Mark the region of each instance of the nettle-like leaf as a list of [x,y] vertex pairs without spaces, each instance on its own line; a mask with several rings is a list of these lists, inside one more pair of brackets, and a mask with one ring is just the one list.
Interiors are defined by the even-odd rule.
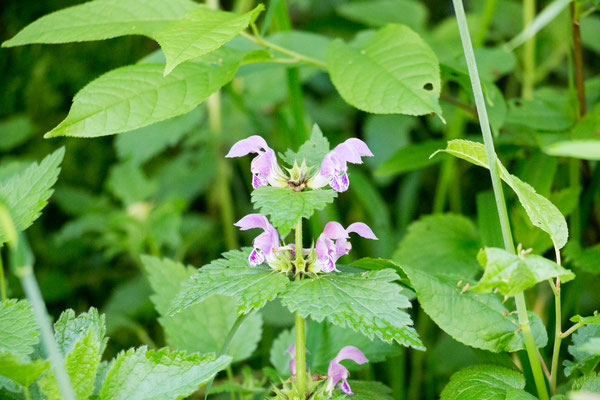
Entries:
[[183,62],[213,51],[232,39],[254,22],[264,7],[261,3],[252,10],[242,15],[230,12],[215,10],[205,7],[198,7],[186,14],[184,18],[169,27],[158,32],[153,36],[161,46],[166,58],[165,75],[170,73],[176,66]]
[[5,377],[15,382],[24,387],[28,387],[42,375],[49,367],[49,362],[43,360],[25,361],[16,353],[6,350],[0,350],[0,376]]
[[348,327],[367,336],[372,339],[376,336],[389,343],[395,341],[402,345],[424,350],[423,345],[414,329],[409,314],[399,309],[411,307],[410,303],[406,297],[400,293],[401,287],[393,282],[399,279],[395,271],[388,269],[357,274],[348,273],[338,274],[328,274],[322,277],[291,282],[281,296],[282,303],[293,312],[297,312],[304,318],[309,316],[318,322],[322,321],[326,318],[330,323],[343,327]]
[[525,378],[520,372],[502,367],[490,365],[478,365],[463,369],[454,374],[442,392],[441,396],[441,400],[503,400],[511,399],[530,400],[535,400],[536,397],[523,390],[525,387]]
[[484,293],[488,293],[493,291],[497,288],[500,293],[506,296],[514,296],[533,286],[538,283],[552,278],[559,277],[562,283],[574,279],[575,275],[570,271],[552,261],[541,256],[531,254],[521,255],[515,255],[503,249],[488,247],[479,252],[478,259],[485,271],[481,279],[472,289],[472,290]]
[[[182,283],[191,277],[196,270],[192,268],[170,260],[147,256],[142,256],[142,262],[151,286],[154,291],[151,299],[160,315],[159,320],[165,331],[167,343],[174,348],[187,351],[200,353],[217,352],[222,348],[228,333],[237,318],[236,305],[235,299],[221,295],[211,296],[173,316],[167,315],[171,303],[181,288]],[[253,313],[244,321],[231,341],[227,353],[235,362],[248,358],[256,348],[261,336],[262,321],[261,314]]]
[[314,212],[322,209],[328,204],[333,202],[337,195],[336,191],[329,189],[321,189],[297,192],[290,188],[275,187],[269,186],[262,186],[257,188],[252,192],[251,199],[257,209],[259,209],[261,214],[269,216],[269,220],[277,229],[281,237],[285,237],[296,224],[300,218],[310,218]]
[[24,300],[8,299],[0,302],[0,350],[6,350],[15,354],[25,361],[33,351],[34,347],[39,341],[38,332],[32,309],[28,301]]
[[60,124],[45,135],[46,138],[61,136],[94,137],[119,133],[133,130],[192,111],[199,104],[231,80],[246,52],[227,48],[222,48],[216,52],[194,62],[187,63],[167,76],[163,76],[164,64],[138,64],[119,68],[106,73],[90,83],[78,92],[74,99],[68,115]]
[[579,370],[583,375],[587,375],[593,372],[596,367],[600,362],[600,354],[596,354],[586,351],[585,347],[582,349],[581,347],[589,343],[590,339],[600,338],[600,325],[587,325],[580,328],[571,336],[572,340],[572,345],[568,346],[568,350],[574,360],[565,360],[563,364],[565,368],[564,372],[566,376],[570,376],[575,370]]
[[[33,163],[25,169],[0,180],[0,201],[8,210],[11,215],[13,222],[18,230],[26,230],[39,217],[49,198],[53,192],[52,187],[56,181],[60,171],[60,167],[64,154],[64,146],[47,156],[39,163]],[[5,231],[0,227],[0,244],[7,240]]]
[[[594,372],[593,372],[588,375],[579,378],[574,381],[572,385],[572,389],[577,392],[583,392],[581,397],[570,396],[569,399],[577,399],[581,400],[590,399],[594,399],[596,396],[594,394],[600,393],[600,375]],[[593,393],[591,397],[589,393]]]
[[284,162],[291,166],[293,166],[295,160],[299,166],[304,160],[307,166],[312,167],[311,173],[314,173],[320,170],[320,165],[324,157],[330,151],[330,145],[328,140],[324,136],[321,130],[317,124],[314,124],[312,130],[310,139],[300,146],[299,150],[295,152],[290,149],[287,150],[284,155],[280,155]]
[[[533,224],[547,233],[548,233],[557,246],[561,248],[566,244],[568,237],[568,228],[564,217],[555,205],[550,202],[547,198],[538,194],[533,187],[508,172],[498,159],[498,166],[501,178],[505,182],[512,188]],[[487,157],[483,144],[460,139],[448,141],[447,149],[439,150],[431,156],[443,151],[482,167],[488,168]]]
[[183,283],[182,289],[173,301],[168,313],[173,315],[193,305],[201,302],[208,297],[217,294],[233,297],[238,307],[238,313],[247,313],[253,310],[262,308],[269,301],[275,299],[280,292],[284,290],[289,281],[285,275],[274,272],[268,267],[263,265],[255,267],[250,266],[248,260],[250,248],[223,253],[223,258],[218,259],[201,268]]
[[420,36],[404,25],[388,25],[375,33],[370,40],[358,47],[354,47],[345,43],[340,39],[334,40],[329,47],[327,59],[327,67],[334,85],[344,100],[360,110],[380,114],[398,113],[412,115],[422,115],[435,112],[441,116],[441,109],[438,102],[441,87],[439,65],[435,54]]
[[361,381],[349,380],[349,384],[355,394],[351,396],[349,396],[342,394],[334,395],[333,400],[392,400],[393,398],[391,389],[382,383],[374,381]]
[[217,358],[214,354],[201,355],[182,352],[171,352],[165,348],[156,351],[148,350],[145,346],[137,349],[131,349],[126,352],[121,352],[113,362],[106,376],[99,396],[99,400],[139,400],[143,399],[166,400],[186,397],[195,391],[219,372],[228,366],[231,360],[230,356],[222,356]]
[[74,311],[70,309],[64,311],[54,325],[55,334],[56,340],[63,355],[66,355],[73,350],[77,342],[81,341],[87,335],[89,331],[94,330],[96,339],[100,342],[99,352],[102,353],[106,345],[107,340],[105,337],[106,332],[105,321],[105,316],[98,313],[97,309],[92,307],[87,311],[76,316]]

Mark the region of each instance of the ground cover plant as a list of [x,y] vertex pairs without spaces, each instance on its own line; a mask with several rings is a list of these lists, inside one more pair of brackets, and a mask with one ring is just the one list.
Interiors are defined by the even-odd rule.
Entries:
[[597,0],[374,1],[250,0],[196,2],[191,0],[95,0],[84,2],[48,1],[25,5],[10,1],[1,7],[2,61],[0,136],[0,399],[409,399],[600,399],[600,189],[600,86],[599,67],[600,20]]

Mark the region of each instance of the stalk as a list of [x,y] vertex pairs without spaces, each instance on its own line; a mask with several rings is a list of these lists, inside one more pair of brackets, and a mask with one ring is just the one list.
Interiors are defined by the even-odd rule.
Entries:
[[0,251],[0,296],[2,301],[5,301],[7,298],[5,285],[4,270],[3,271],[2,256]]
[[[508,214],[498,169],[497,157],[495,152],[492,135],[489,123],[473,50],[470,38],[462,0],[453,0],[461,38],[472,85],[488,161],[489,168],[504,242],[506,250],[515,254],[515,248],[512,236]],[[540,361],[537,354],[537,348],[532,334],[527,312],[524,293],[515,294],[515,300],[521,329],[525,340],[525,345],[532,370],[539,398],[543,400],[549,399]]]
[[[298,390],[302,395],[304,400],[307,387],[306,360],[305,335],[305,322],[298,312],[295,313],[295,336],[296,358],[296,386]],[[303,271],[302,242],[302,218],[300,218],[295,228],[296,264],[296,279],[302,279],[298,273],[300,269],[299,266],[302,265],[302,269]]]
[[[523,54],[523,76],[522,97],[525,99],[531,99],[533,96],[533,88],[535,80],[535,35],[533,35],[524,43]],[[523,25],[525,30],[529,26],[534,19],[536,6],[535,0],[523,0]]]

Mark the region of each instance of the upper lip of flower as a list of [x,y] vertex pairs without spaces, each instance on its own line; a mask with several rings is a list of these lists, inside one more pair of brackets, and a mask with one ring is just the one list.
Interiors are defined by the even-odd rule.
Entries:
[[234,224],[242,230],[246,230],[256,228],[260,228],[264,230],[264,232],[260,234],[254,239],[253,244],[254,248],[249,257],[250,264],[254,266],[260,264],[272,256],[274,249],[278,247],[280,243],[278,231],[271,225],[266,217],[260,214],[255,213],[247,215]]
[[362,352],[357,348],[353,346],[344,346],[338,353],[335,358],[330,361],[328,369],[328,378],[326,391],[331,395],[334,387],[341,381],[340,388],[341,391],[349,395],[353,394],[347,381],[349,374],[348,369],[341,364],[340,361],[349,359],[352,360],[358,364],[363,364],[369,361]]
[[347,254],[351,250],[351,246],[347,238],[349,238],[349,233],[353,232],[365,238],[376,240],[378,239],[370,228],[365,224],[361,222],[357,222],[349,225],[345,230],[342,225],[335,221],[327,222],[322,234],[318,238],[316,244],[316,254],[317,262],[320,267],[321,271],[326,272],[337,271],[335,264],[337,260],[343,255]]

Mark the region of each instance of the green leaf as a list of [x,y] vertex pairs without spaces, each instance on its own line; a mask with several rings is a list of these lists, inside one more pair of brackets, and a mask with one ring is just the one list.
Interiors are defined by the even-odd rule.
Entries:
[[28,387],[42,375],[49,368],[49,362],[43,360],[25,361],[16,353],[6,350],[0,350],[0,375],[9,379],[24,387]]
[[424,347],[412,325],[411,317],[399,308],[407,308],[412,306],[405,296],[400,293],[401,287],[393,282],[399,279],[398,275],[391,269],[372,271],[359,274],[346,273],[338,274],[328,274],[322,277],[291,282],[281,296],[281,302],[293,312],[297,312],[304,318],[309,316],[318,322],[322,321],[326,318],[330,323],[343,327],[348,327],[367,336],[371,339],[376,336],[389,343],[395,341],[402,345],[424,350]]
[[421,142],[422,143],[410,144],[401,148],[395,153],[384,163],[375,170],[375,175],[380,176],[391,176],[400,174],[405,172],[423,168],[441,162],[441,159],[430,158],[431,153],[443,146],[444,142],[436,140]]
[[247,313],[253,310],[263,308],[266,302],[275,299],[280,292],[285,288],[289,281],[285,275],[274,272],[266,266],[251,267],[248,262],[249,248],[235,250],[224,253],[223,258],[215,260],[197,271],[184,283],[182,289],[174,300],[168,312],[171,315],[182,311],[188,307],[201,302],[209,296],[217,294],[233,297],[238,307],[238,313]]
[[198,61],[187,63],[164,78],[163,73],[164,64],[140,64],[122,67],[108,72],[90,83],[77,93],[67,117],[56,127],[45,135],[46,138],[61,136],[94,137],[119,133],[136,129],[189,112],[232,79],[245,52],[231,49],[221,48],[217,54],[208,56],[221,58],[215,62],[211,62],[212,58],[208,57]]
[[297,192],[291,189],[278,187],[266,186],[262,186],[255,189],[252,193],[251,200],[254,204],[255,208],[259,209],[261,214],[269,216],[269,220],[277,229],[281,237],[285,237],[296,224],[300,218],[310,218],[314,212],[323,209],[327,204],[332,203],[337,195],[335,191],[328,189],[314,190]]
[[481,271],[477,262],[476,257],[480,247],[478,232],[474,225],[468,218],[459,215],[445,214],[443,215],[432,215],[424,217],[410,225],[407,232],[394,255],[393,260],[402,266],[407,265],[437,275],[455,278],[456,282],[460,279],[472,279]]
[[217,49],[232,39],[254,22],[264,7],[261,3],[252,10],[242,15],[230,12],[211,9],[207,7],[198,7],[186,14],[184,18],[156,33],[153,36],[160,45],[166,57],[165,75],[169,74],[177,66],[182,62],[196,58]]
[[392,393],[390,388],[379,382],[373,381],[360,381],[350,380],[349,383],[352,390],[355,394],[352,396],[335,397],[335,399],[358,400],[393,400]]
[[[39,217],[49,198],[53,192],[52,187],[56,181],[60,171],[60,167],[64,154],[64,146],[53,153],[45,157],[40,164],[34,163],[30,164],[29,167],[0,181],[0,203],[7,207],[17,230],[23,231],[29,227]],[[0,228],[0,244],[7,240],[5,231]]]
[[37,327],[32,310],[28,301],[24,300],[8,299],[0,302],[0,350],[7,350],[15,354],[25,360],[33,351],[34,347],[39,341]]
[[294,152],[289,148],[282,157],[283,161],[292,166],[296,160],[298,165],[301,165],[303,160],[305,160],[308,167],[313,167],[312,173],[320,170],[320,165],[324,157],[330,151],[330,145],[328,140],[324,136],[321,130],[317,124],[314,123],[310,139],[301,146],[297,152]]
[[375,33],[372,38],[358,48],[347,45],[340,39],[334,40],[329,47],[327,59],[327,66],[333,83],[344,100],[360,110],[378,114],[398,113],[412,115],[422,115],[435,112],[441,116],[441,110],[438,101],[441,86],[438,61],[434,53],[420,37],[406,26],[400,25],[388,25]]
[[572,395],[568,398],[574,400],[592,400],[598,397],[597,396],[589,393],[600,393],[600,375],[594,372],[593,372],[588,375],[579,378],[573,382],[572,389],[575,391],[579,391],[583,392],[581,397],[576,397]]
[[[555,205],[551,203],[548,199],[536,193],[535,189],[515,176],[509,173],[498,159],[498,166],[501,178],[505,182],[510,186],[517,195],[521,204],[527,213],[533,225],[548,233],[559,249],[563,247],[566,243],[568,238],[568,228],[564,217],[560,212]],[[459,139],[448,141],[447,149],[437,151],[440,152],[446,152],[460,158],[487,169],[488,165],[484,144]],[[433,157],[437,152],[432,155]]]
[[550,155],[556,156],[569,157],[588,160],[600,160],[600,140],[599,136],[600,130],[600,106],[597,106],[594,110],[585,115],[575,126],[570,133],[561,133],[553,134],[543,133],[538,135],[538,140],[544,152]]
[[561,131],[566,130],[572,127],[574,123],[574,114],[569,106],[569,98],[561,93],[554,90],[546,89],[537,91],[534,98],[529,100],[521,99],[514,99],[508,100],[508,107],[506,123],[525,127],[540,131]]
[[[147,277],[154,292],[151,299],[160,315],[159,320],[164,329],[167,343],[174,348],[191,352],[205,353],[210,352],[218,352],[223,346],[225,339],[237,317],[235,300],[230,297],[219,295],[211,296],[202,301],[173,316],[166,315],[172,301],[178,293],[182,283],[193,275],[195,269],[170,260],[147,256],[142,256],[142,261]],[[231,341],[227,354],[232,357],[232,361],[238,361],[248,358],[254,352],[261,337],[262,319],[260,313],[253,313],[244,321]]]
[[411,0],[376,0],[374,1],[366,1],[343,3],[336,7],[336,12],[342,16],[350,20],[367,25],[377,27],[383,26],[391,23],[408,25],[412,29],[418,31],[423,30],[428,14],[427,8],[421,3]]
[[596,245],[588,248],[582,249],[577,248],[573,253],[568,255],[572,262],[576,267],[593,274],[600,274],[600,244]]
[[489,365],[478,365],[463,369],[454,374],[442,392],[441,396],[441,400],[499,400],[516,399],[536,399],[523,390],[525,386],[525,379],[520,372],[502,367]]
[[[463,283],[457,278],[442,275],[423,270],[405,264],[401,266],[408,276],[422,308],[442,330],[458,341],[469,346],[495,352],[507,351],[512,352],[523,349],[524,345],[522,334],[519,329],[519,323],[516,316],[511,314],[496,295],[468,291],[461,293]],[[547,342],[547,334],[540,319],[535,314],[529,313],[537,346],[542,348]]]
[[575,317],[570,318],[570,321],[574,322],[578,322],[582,324],[583,325],[600,325],[600,314],[595,314],[597,315],[586,317],[582,317],[579,315],[573,316]]
[[162,0],[97,0],[63,9],[42,17],[26,27],[11,39],[3,43],[1,47],[9,47],[37,43],[61,43],[108,39],[125,35],[141,35],[152,36],[154,32],[167,28],[182,18],[190,11],[198,7],[198,4],[190,0],[170,0],[166,2]]
[[506,296],[514,296],[533,286],[538,283],[552,278],[559,277],[562,282],[567,282],[574,279],[575,275],[570,271],[564,268],[552,261],[541,256],[530,254],[520,256],[510,253],[503,249],[490,247],[487,247],[479,252],[478,259],[485,271],[477,285],[473,286],[472,290],[483,293],[488,293],[493,291],[497,288],[500,293]]
[[203,355],[180,352],[170,352],[165,348],[155,351],[142,347],[137,349],[131,349],[126,352],[119,353],[107,374],[99,396],[100,400],[139,400],[143,399],[168,400],[184,397],[190,395],[214,376],[229,365],[231,358],[227,356],[216,357],[212,354]]
[[0,122],[0,151],[8,151],[24,143],[34,131],[34,127],[29,118],[25,115],[16,115]]
[[128,132],[121,134],[116,137],[115,144],[116,150],[120,159],[126,161],[130,161],[136,164],[141,164],[163,151],[167,148],[175,145],[188,133],[202,121],[204,114],[202,108],[197,108],[186,114],[179,116]]
[[129,161],[119,164],[115,164],[111,166],[106,184],[112,194],[127,206],[137,202],[147,201],[156,191],[157,186],[155,181],[148,179],[139,165],[136,165],[133,161]]
[[[304,31],[291,30],[289,31],[279,31],[267,37],[268,41],[281,47],[315,59],[325,63],[328,45],[332,40],[327,36],[316,33]],[[301,79],[305,79],[311,73],[307,67],[303,68],[305,75],[301,74]],[[273,49],[274,54],[287,57],[288,56]],[[272,74],[268,74],[270,78],[268,82],[272,84]]]
[[54,325],[55,334],[56,340],[63,355],[67,355],[73,351],[77,343],[81,341],[87,336],[89,331],[94,331],[96,340],[100,342],[99,353],[102,354],[107,342],[105,336],[106,332],[105,321],[105,316],[98,313],[97,309],[91,307],[88,312],[82,313],[76,316],[74,311],[70,309],[64,311]]
[[590,374],[600,362],[600,354],[596,354],[586,351],[585,347],[582,349],[581,347],[587,344],[592,339],[600,338],[600,325],[586,325],[581,327],[571,336],[573,345],[568,346],[568,351],[573,357],[573,361],[569,360],[565,360],[563,364],[565,367],[564,372],[567,377],[571,375],[575,370],[579,370],[584,375]]

